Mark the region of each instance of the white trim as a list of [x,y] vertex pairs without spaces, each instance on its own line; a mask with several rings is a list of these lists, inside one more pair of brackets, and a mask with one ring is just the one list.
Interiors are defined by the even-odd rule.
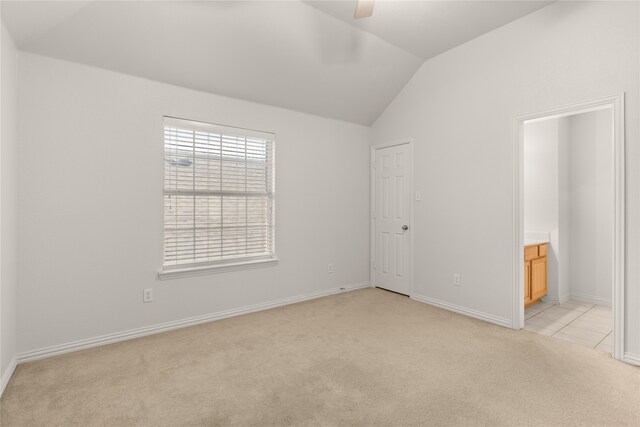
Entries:
[[573,292],[569,295],[574,299],[583,302],[594,304],[609,306],[613,305],[612,304],[612,300],[610,298],[606,298],[580,293]]
[[258,268],[271,267],[277,265],[279,258],[270,258],[268,259],[263,259],[239,262],[234,262],[218,264],[213,264],[196,267],[190,267],[162,270],[158,271],[158,278],[161,280],[165,280],[193,276],[203,275],[233,271],[253,269]]
[[370,213],[369,217],[370,221],[370,240],[369,244],[370,248],[370,271],[369,280],[371,284],[371,287],[375,287],[374,279],[375,275],[374,268],[375,270],[375,196],[375,176],[376,172],[375,168],[376,162],[376,148],[372,146],[370,148]]
[[373,145],[370,147],[375,150],[380,149],[392,147],[407,144],[413,144],[413,139],[411,138],[404,138],[406,139],[402,139]]
[[4,373],[0,378],[0,398],[1,398],[7,386],[15,371],[17,365],[17,361],[15,357],[12,360]]
[[514,167],[513,182],[513,245],[512,274],[513,278],[512,285],[512,317],[511,328],[518,330],[524,328],[524,212],[524,191],[520,190],[524,188],[524,160],[523,149],[524,127],[518,119],[514,117],[513,122],[513,136],[514,140],[513,147],[513,163]]
[[624,92],[612,98],[614,129],[614,177],[615,181],[614,208],[614,256],[613,307],[614,329],[613,357],[617,359],[624,359],[625,349],[625,287],[626,279],[625,275],[626,267],[626,178],[625,167],[626,163],[625,140],[625,103]]
[[442,301],[421,295],[414,294],[410,297],[417,301],[450,311],[492,323],[504,327],[511,328],[511,319],[500,317],[464,307]]
[[267,302],[195,317],[158,324],[145,327],[62,344],[29,351],[18,354],[17,359],[18,364],[76,351],[100,346],[150,335],[209,322],[256,312],[331,295],[370,287],[370,282],[363,282],[309,293]]
[[[531,119],[527,119],[527,122],[532,123],[550,119],[556,119],[568,116],[592,112],[610,108],[612,106],[608,104],[598,104],[594,105],[592,101],[587,101],[585,102],[548,110],[551,114],[546,115],[546,111],[541,114],[536,114],[536,118]],[[571,109],[569,113],[567,113],[567,109]]]
[[257,138],[273,142],[275,139],[275,132],[262,131],[234,126],[217,124],[189,119],[180,118],[166,115],[163,118],[163,123],[167,126],[183,129],[196,129],[200,131],[221,134],[236,136]]
[[622,360],[627,363],[635,365],[640,366],[640,355],[627,352],[625,352]]
[[410,243],[409,270],[410,292],[409,296],[414,295],[414,279],[413,275],[414,269],[414,230],[414,216],[415,208],[414,203],[415,199],[414,182],[415,171],[414,154],[414,142],[412,138],[403,139],[374,145],[370,147],[370,249],[370,277],[371,287],[375,287],[374,279],[375,277],[374,271],[375,257],[375,199],[375,174],[376,150],[386,148],[407,144],[409,146],[411,158],[411,172],[410,193],[410,217],[409,226],[411,231],[409,234]]
[[512,328],[517,329],[524,327],[524,309],[523,305],[524,279],[524,244],[523,240],[524,232],[523,225],[524,209],[523,190],[524,186],[523,165],[524,122],[547,117],[562,117],[611,107],[613,116],[614,184],[614,245],[613,262],[614,268],[612,280],[613,286],[613,307],[614,329],[613,358],[623,360],[625,356],[624,330],[625,286],[626,230],[625,215],[626,186],[625,175],[625,128],[624,93],[614,95],[538,112],[514,117],[512,121],[513,141],[513,258],[512,262],[513,270]]

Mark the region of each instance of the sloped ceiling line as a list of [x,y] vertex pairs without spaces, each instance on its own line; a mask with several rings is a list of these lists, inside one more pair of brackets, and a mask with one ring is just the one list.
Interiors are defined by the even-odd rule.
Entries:
[[[370,126],[385,109],[424,62],[425,57],[486,30],[486,26],[474,26],[476,33],[465,32],[469,11],[455,4],[468,2],[377,2],[374,17],[356,21],[352,19],[355,1],[339,2],[264,1],[246,2],[137,1],[129,2],[97,1],[2,1],[2,18],[19,48],[25,51],[133,75],[184,87]],[[506,4],[522,4],[534,2],[480,2],[475,3],[473,12],[492,17],[491,25],[503,24],[530,10],[526,7],[515,8]],[[426,27],[442,21],[457,22],[455,29],[449,25],[427,28],[429,37],[422,37]]]

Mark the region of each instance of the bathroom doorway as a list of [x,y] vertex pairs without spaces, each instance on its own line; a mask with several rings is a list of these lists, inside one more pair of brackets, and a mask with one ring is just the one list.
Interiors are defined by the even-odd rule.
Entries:
[[624,153],[623,95],[619,95],[515,118],[516,146],[516,191],[514,255],[514,328],[522,328],[611,354],[618,359],[623,359],[624,243]]

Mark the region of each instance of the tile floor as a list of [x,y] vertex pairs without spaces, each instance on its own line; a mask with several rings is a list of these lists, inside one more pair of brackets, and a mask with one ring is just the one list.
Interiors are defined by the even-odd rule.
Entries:
[[564,304],[553,304],[541,302],[525,310],[525,329],[533,332],[569,341],[587,347],[608,353],[612,353],[612,335],[613,323],[611,307],[571,300]]

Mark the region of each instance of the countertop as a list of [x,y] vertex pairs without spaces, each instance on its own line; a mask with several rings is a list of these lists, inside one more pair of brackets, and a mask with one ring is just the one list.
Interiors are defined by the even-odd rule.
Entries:
[[531,246],[535,246],[543,244],[548,244],[549,242],[545,240],[539,239],[525,239],[524,242],[524,246],[526,247]]

